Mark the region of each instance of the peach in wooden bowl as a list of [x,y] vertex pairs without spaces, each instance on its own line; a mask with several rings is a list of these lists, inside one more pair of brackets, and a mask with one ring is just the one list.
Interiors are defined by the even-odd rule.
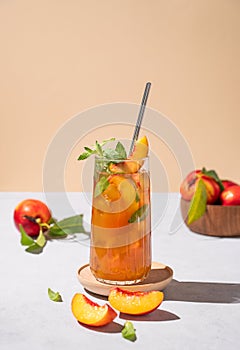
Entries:
[[190,230],[199,233],[212,236],[227,237],[240,236],[240,185],[230,180],[220,180],[217,174],[214,170],[206,170],[206,168],[202,168],[202,170],[195,170],[189,173],[183,181],[180,187],[181,199],[181,211],[183,219]]
[[187,215],[190,203],[190,201],[187,201],[181,198],[181,213],[186,225],[188,226],[191,231],[196,232],[202,234],[213,236],[226,237],[240,236],[240,205],[229,206],[217,205],[213,205],[207,204],[207,209],[203,216],[189,225],[187,222]]

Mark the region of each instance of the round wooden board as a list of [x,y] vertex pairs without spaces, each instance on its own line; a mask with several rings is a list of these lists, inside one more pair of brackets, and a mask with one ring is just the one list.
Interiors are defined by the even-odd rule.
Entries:
[[[161,263],[153,262],[152,265],[151,270],[148,277],[142,282],[137,284],[120,286],[119,287],[123,288],[130,291],[143,291],[162,290],[171,282],[173,275],[173,270],[169,267]],[[102,283],[97,281],[91,272],[89,264],[85,264],[78,271],[77,275],[80,282],[85,289],[93,293],[104,296],[109,296],[110,289],[114,288],[114,285]]]

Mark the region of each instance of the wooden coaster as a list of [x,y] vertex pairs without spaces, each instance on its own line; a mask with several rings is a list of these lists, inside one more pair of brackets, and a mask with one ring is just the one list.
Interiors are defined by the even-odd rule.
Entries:
[[[162,290],[171,282],[173,275],[173,270],[169,267],[161,263],[157,262],[153,262],[152,265],[151,270],[148,276],[144,281],[137,284],[120,286],[118,287],[131,291],[143,291]],[[91,272],[89,264],[81,266],[78,271],[77,275],[80,282],[85,289],[93,293],[98,294],[104,296],[108,296],[110,289],[114,288],[114,285],[107,284],[97,281]]]

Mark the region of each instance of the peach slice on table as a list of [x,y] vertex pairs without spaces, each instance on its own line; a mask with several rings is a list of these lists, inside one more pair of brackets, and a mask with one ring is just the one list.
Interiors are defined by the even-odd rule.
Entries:
[[108,304],[101,306],[88,298],[84,294],[80,293],[76,293],[73,297],[71,305],[72,312],[75,318],[81,323],[91,326],[96,326],[96,327],[105,325],[111,322],[116,318],[117,314]]
[[110,291],[108,299],[112,307],[119,311],[123,313],[134,315],[143,315],[149,313],[153,311],[162,303],[164,296],[163,292],[159,291],[139,292],[141,291],[128,291],[118,287],[116,287]]
[[148,154],[149,147],[148,145],[148,141],[146,136],[143,136],[143,137],[136,141],[133,150],[132,154],[128,157],[127,161],[125,161],[118,163],[111,163],[109,166],[109,170],[113,173],[120,173],[118,174],[124,173],[128,173],[130,174],[135,173],[141,168],[142,164],[141,160],[139,159],[145,158]]

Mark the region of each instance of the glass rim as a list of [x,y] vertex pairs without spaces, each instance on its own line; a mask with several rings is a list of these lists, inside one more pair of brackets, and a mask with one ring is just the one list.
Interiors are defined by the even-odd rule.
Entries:
[[149,159],[149,155],[145,157],[132,159],[114,159],[103,157],[100,156],[96,154],[95,156],[95,160],[99,161],[108,162],[116,163],[125,162],[133,162],[144,161]]

